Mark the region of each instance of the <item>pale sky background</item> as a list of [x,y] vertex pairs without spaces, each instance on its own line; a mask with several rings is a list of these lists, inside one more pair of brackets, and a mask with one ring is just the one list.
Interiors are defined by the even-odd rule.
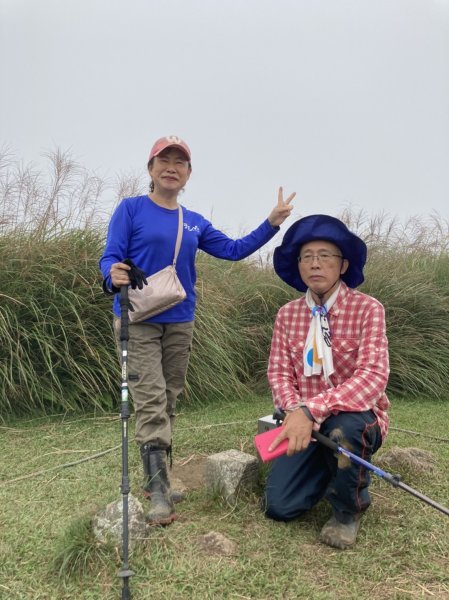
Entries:
[[252,229],[266,217],[275,203],[279,184],[288,192],[297,191],[294,216],[283,226],[283,230],[299,216],[320,212],[337,215],[348,206],[374,216],[382,211],[405,220],[409,215],[436,213],[447,219],[449,203],[449,0],[0,0],[0,144],[9,144],[21,160],[39,165],[44,152],[58,147],[70,151],[82,165],[106,178],[129,171],[144,174],[149,149],[156,138],[173,133],[186,139],[193,152],[193,174],[181,203],[212,219],[214,225],[232,235]]

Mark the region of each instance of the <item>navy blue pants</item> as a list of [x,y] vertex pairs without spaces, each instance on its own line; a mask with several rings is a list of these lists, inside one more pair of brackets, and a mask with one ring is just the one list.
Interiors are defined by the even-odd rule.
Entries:
[[[330,503],[335,516],[342,523],[350,522],[355,514],[365,511],[371,503],[368,487],[370,482],[370,474],[366,469],[352,462],[342,455],[336,455],[329,449],[317,442],[311,442],[306,449],[289,457],[285,455],[275,460],[268,475],[265,496],[265,511],[267,516],[276,520],[289,521],[299,516],[311,508],[325,496]],[[372,411],[357,413],[340,413],[327,419],[321,425],[320,432],[347,449],[368,461],[381,445],[381,436],[376,417]]]

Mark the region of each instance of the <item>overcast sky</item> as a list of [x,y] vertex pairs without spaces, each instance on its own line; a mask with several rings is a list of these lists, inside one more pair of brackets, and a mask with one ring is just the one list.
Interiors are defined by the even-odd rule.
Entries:
[[435,211],[447,219],[449,202],[449,0],[0,0],[0,55],[2,82],[0,98],[0,143],[11,145],[20,159],[38,164],[44,152],[57,147],[70,150],[83,166],[107,178],[121,172],[144,173],[149,149],[156,138],[174,133],[186,139],[193,152],[193,174],[181,203],[212,219],[214,225],[234,235],[254,227],[267,216],[275,202],[279,184],[288,192],[297,191],[294,217],[320,212],[336,215],[348,206],[376,215],[382,211],[401,218]]

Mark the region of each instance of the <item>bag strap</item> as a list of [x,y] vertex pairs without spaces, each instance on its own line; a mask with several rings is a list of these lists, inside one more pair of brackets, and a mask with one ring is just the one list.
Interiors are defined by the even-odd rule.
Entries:
[[182,240],[183,230],[183,217],[182,208],[179,204],[178,209],[178,229],[176,242],[175,249],[173,264],[173,267],[175,267],[181,244]]

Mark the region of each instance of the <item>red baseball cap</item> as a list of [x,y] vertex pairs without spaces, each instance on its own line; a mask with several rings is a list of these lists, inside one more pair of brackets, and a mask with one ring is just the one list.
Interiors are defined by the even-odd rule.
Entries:
[[171,147],[176,147],[183,151],[187,156],[190,162],[191,160],[191,153],[187,143],[177,136],[172,135],[170,136],[162,137],[155,142],[151,150],[148,161],[157,156],[165,149]]

